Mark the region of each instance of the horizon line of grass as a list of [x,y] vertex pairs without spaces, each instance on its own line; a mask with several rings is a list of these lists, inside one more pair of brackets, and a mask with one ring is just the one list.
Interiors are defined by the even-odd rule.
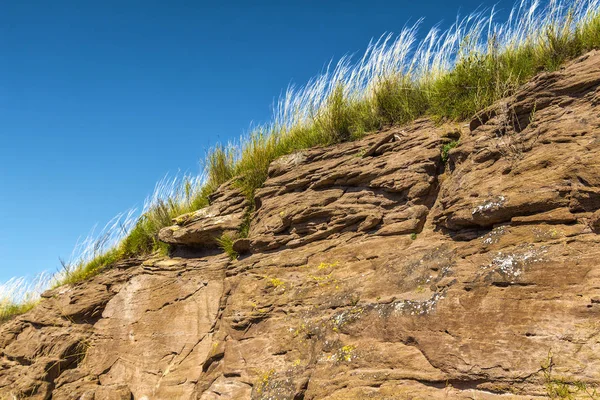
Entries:
[[441,32],[436,26],[417,44],[417,30],[421,21],[404,29],[394,40],[390,33],[370,42],[364,55],[354,64],[348,55],[300,88],[290,86],[275,106],[271,123],[253,128],[249,134],[238,142],[215,146],[206,156],[203,175],[160,180],[138,218],[131,212],[119,216],[105,227],[98,238],[87,237],[77,254],[53,280],[53,286],[75,283],[86,279],[122,259],[156,253],[166,254],[169,248],[157,239],[159,229],[172,224],[173,217],[210,205],[209,197],[220,185],[233,179],[247,197],[252,200],[255,192],[266,181],[269,164],[276,158],[303,149],[354,140],[386,126],[403,124],[424,116],[440,121],[466,119],[503,97],[510,95],[521,85],[539,72],[556,70],[565,62],[600,46],[600,9],[598,0],[551,0],[543,9],[537,0],[523,1],[514,6],[507,21],[495,24],[495,10],[475,12],[456,22],[448,30]]
[[28,280],[23,277],[13,278],[6,282],[0,285],[0,323],[5,321],[16,315],[22,314],[32,309],[39,302],[39,296],[52,278],[52,274],[42,273],[32,280]]

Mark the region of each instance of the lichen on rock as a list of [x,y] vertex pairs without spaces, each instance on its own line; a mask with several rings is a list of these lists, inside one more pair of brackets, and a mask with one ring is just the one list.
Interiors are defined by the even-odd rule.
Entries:
[[[533,399],[547,396],[550,348],[552,371],[566,385],[583,385],[592,391],[600,386],[600,234],[600,129],[600,103],[592,101],[600,86],[600,52],[592,52],[556,72],[543,74],[466,126],[442,127],[426,119],[366,136],[358,141],[303,151],[274,161],[264,186],[257,192],[254,208],[231,182],[218,189],[207,209],[176,218],[172,227],[161,230],[160,239],[184,249],[207,250],[124,261],[85,282],[49,291],[35,309],[0,326],[0,398],[65,399],[386,399],[429,398]],[[519,133],[523,151],[515,158],[498,149],[498,135],[507,108],[524,121],[536,104],[535,126],[523,124]],[[248,210],[253,210],[248,237],[233,245],[244,252],[236,261],[216,249],[216,239],[228,232],[238,232]],[[443,164],[440,151],[449,131],[460,132],[460,142],[451,152],[452,169]]]

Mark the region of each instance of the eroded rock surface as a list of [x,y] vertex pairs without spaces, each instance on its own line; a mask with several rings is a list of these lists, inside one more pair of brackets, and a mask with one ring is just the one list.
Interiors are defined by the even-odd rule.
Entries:
[[218,240],[224,234],[232,235],[236,233],[243,222],[248,205],[247,199],[233,183],[229,182],[220,187],[210,198],[211,204],[207,207],[178,217],[173,221],[175,225],[161,229],[159,233],[159,240],[177,246],[185,246],[208,249],[218,247]]
[[[517,93],[483,112],[469,126],[438,126],[425,120],[366,137],[363,141],[305,151],[277,160],[270,166],[269,178],[258,194],[246,249],[248,253],[232,262],[223,254],[128,261],[78,286],[60,288],[47,294],[38,308],[0,327],[0,398],[15,396],[38,399],[546,399],[555,387],[571,391],[573,397],[589,398],[600,385],[600,52],[590,53],[558,72],[541,75]],[[248,205],[229,187],[220,192],[233,194],[213,201],[212,209],[178,219],[177,226],[189,231],[188,238],[217,224],[213,218],[241,218],[225,228],[236,230]],[[441,147],[461,135],[446,165],[441,158]],[[204,246],[206,238],[176,239],[178,245]]]
[[[277,249],[281,247],[296,248],[314,241],[334,237],[344,232],[366,232],[378,235],[400,235],[420,232],[437,193],[438,185],[437,177],[442,167],[440,147],[451,140],[446,136],[456,134],[455,127],[435,127],[433,123],[423,120],[403,129],[396,129],[373,136],[361,141],[342,144],[333,148],[318,148],[290,155],[274,162],[269,171],[269,179],[256,195],[257,209],[250,232],[251,248],[254,252]],[[389,139],[382,144],[380,136]]]

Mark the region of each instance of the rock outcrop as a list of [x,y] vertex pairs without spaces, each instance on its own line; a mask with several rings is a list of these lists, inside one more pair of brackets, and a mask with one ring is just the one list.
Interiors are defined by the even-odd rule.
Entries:
[[[247,252],[235,261],[215,249],[215,237],[238,229],[249,207],[241,193],[228,184],[216,193],[210,208],[177,219],[175,226],[161,231],[162,241],[195,249],[180,257],[128,260],[88,281],[49,291],[36,309],[0,327],[0,397],[46,399],[422,399],[439,398],[488,399],[537,399],[563,392],[589,399],[600,383],[600,52],[589,53],[557,72],[540,75],[511,96],[477,115],[469,125],[441,126],[425,120],[374,134],[360,141],[299,152],[272,162],[267,183],[258,191],[248,237],[237,247]],[[460,141],[444,160],[440,149],[455,139]]]
[[211,205],[196,211],[179,216],[174,220],[175,225],[161,229],[159,233],[159,239],[163,242],[176,246],[180,246],[207,249],[218,247],[218,240],[224,234],[235,235],[244,221],[244,217],[248,206],[247,200],[233,184],[233,181],[221,186],[217,192],[210,196]]

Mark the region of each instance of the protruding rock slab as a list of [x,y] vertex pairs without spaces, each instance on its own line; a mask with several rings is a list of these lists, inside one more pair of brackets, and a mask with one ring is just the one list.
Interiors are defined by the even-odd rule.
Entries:
[[175,225],[161,229],[159,233],[159,240],[169,244],[205,248],[217,248],[219,238],[224,234],[233,234],[237,233],[244,220],[248,202],[240,190],[235,187],[233,180],[221,186],[210,198],[211,205],[207,207],[191,213],[185,214],[174,219]]

